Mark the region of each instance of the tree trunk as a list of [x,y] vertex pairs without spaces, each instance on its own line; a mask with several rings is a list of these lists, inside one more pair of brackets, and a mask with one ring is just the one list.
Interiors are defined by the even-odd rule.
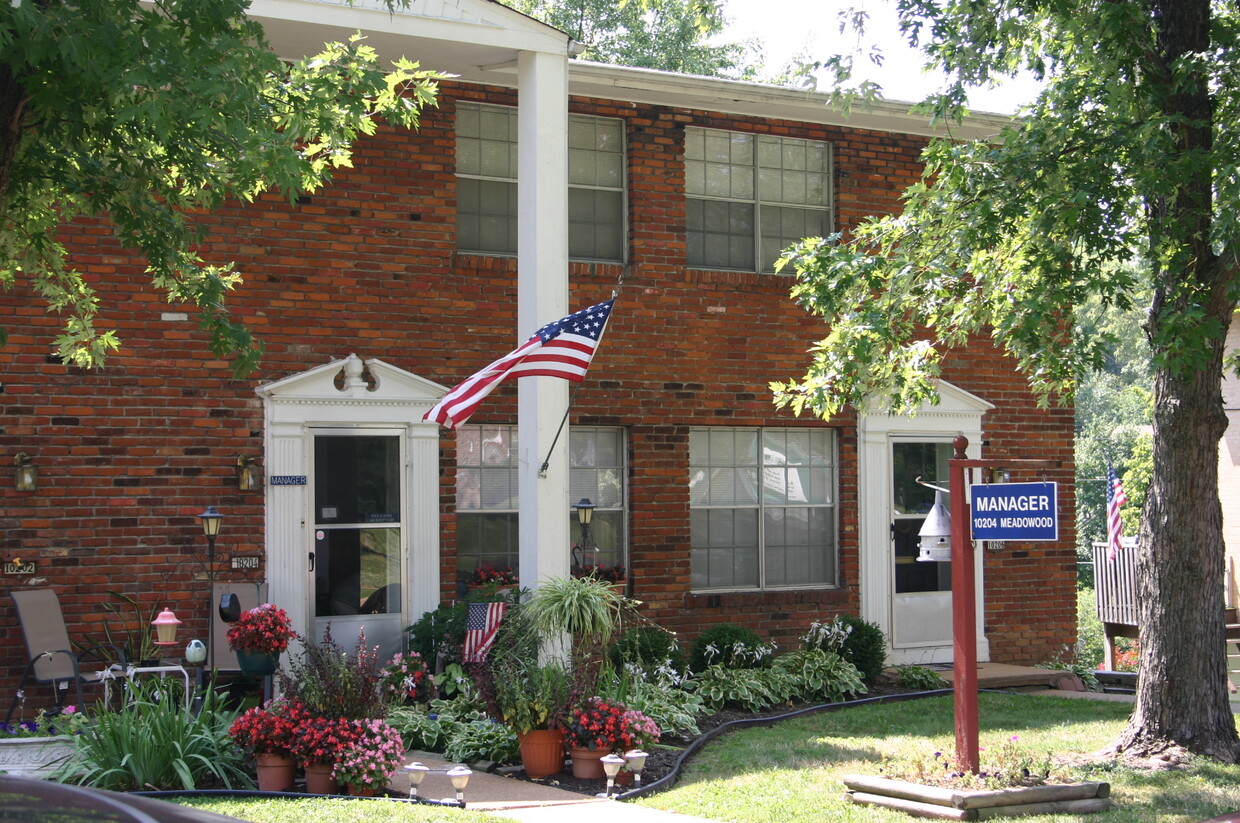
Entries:
[[1148,327],[1157,366],[1154,387],[1154,467],[1142,518],[1137,573],[1140,631],[1139,680],[1135,710],[1114,749],[1124,754],[1149,755],[1181,748],[1234,763],[1240,748],[1227,692],[1222,521],[1218,492],[1218,444],[1227,424],[1221,390],[1224,336],[1234,309],[1231,297],[1235,270],[1221,264],[1209,244],[1212,213],[1211,165],[1213,105],[1204,73],[1177,78],[1175,66],[1183,56],[1209,52],[1210,0],[1155,0],[1149,5],[1158,54],[1142,65],[1160,113],[1174,129],[1168,160],[1189,171],[1179,178],[1173,197],[1160,193],[1147,199],[1155,289]]

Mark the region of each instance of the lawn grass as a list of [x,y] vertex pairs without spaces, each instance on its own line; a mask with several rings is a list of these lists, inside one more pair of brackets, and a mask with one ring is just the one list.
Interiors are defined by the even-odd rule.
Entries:
[[[934,752],[950,753],[954,749],[953,699],[949,696],[898,703],[871,705],[811,715],[771,726],[732,732],[707,745],[690,759],[673,789],[637,800],[641,805],[737,823],[852,821],[859,823],[907,823],[911,818],[899,812],[853,805],[843,797],[842,775],[853,773],[879,774],[885,759],[933,758]],[[1191,823],[1240,809],[1240,768],[1196,760],[1183,770],[1158,772],[1138,771],[1109,762],[1060,770],[1059,774],[1067,779],[1110,782],[1113,810],[1095,815],[1045,815],[1019,818],[1030,823]],[[1018,746],[1032,754],[1089,755],[1115,739],[1132,709],[1128,703],[987,693],[980,696],[982,763],[986,768],[987,746],[996,748],[1016,735]]]
[[215,813],[234,817],[255,823],[495,823],[513,823],[510,818],[487,813],[421,804],[392,802],[384,800],[311,798],[291,800],[287,799],[240,799],[213,797],[179,798],[178,803]]

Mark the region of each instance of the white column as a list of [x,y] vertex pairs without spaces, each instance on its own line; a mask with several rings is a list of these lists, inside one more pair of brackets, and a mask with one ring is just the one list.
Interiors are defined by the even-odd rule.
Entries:
[[[522,340],[542,325],[568,315],[567,184],[567,56],[523,51],[519,56],[518,211],[518,333]],[[520,585],[531,588],[548,578],[569,574],[569,512],[567,427],[552,452],[545,475],[540,477],[540,469],[567,408],[568,382],[556,378],[538,377],[518,380],[519,492]]]

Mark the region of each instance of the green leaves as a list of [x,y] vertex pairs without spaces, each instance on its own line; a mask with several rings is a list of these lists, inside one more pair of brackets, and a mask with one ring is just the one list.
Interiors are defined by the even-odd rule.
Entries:
[[17,131],[0,133],[0,285],[8,289],[19,283],[32,285],[50,309],[67,317],[56,347],[62,359],[84,366],[98,366],[119,343],[114,333],[93,327],[100,297],[67,261],[64,248],[50,240],[61,226],[80,217],[107,216],[120,242],[145,256],[152,285],[166,292],[171,302],[194,305],[216,355],[231,358],[239,375],[255,367],[263,348],[224,307],[225,294],[241,285],[241,276],[225,265],[200,259],[194,251],[201,234],[195,217],[232,199],[249,200],[268,190],[280,190],[292,198],[328,183],[333,169],[350,165],[354,140],[374,132],[381,120],[398,127],[416,127],[421,108],[435,103],[437,75],[403,59],[386,69],[360,37],[326,45],[320,54],[286,65],[269,49],[260,26],[247,18],[245,0],[173,0],[150,9],[132,0],[84,0],[74,3],[25,1],[0,7],[0,121],[14,124]]

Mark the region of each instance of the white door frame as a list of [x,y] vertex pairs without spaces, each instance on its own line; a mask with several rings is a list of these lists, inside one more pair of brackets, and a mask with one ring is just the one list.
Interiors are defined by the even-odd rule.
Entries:
[[[444,387],[375,359],[365,360],[353,355],[257,388],[264,401],[266,501],[265,511],[266,571],[270,601],[286,609],[297,631],[313,637],[313,575],[310,571],[309,554],[313,549],[313,521],[308,483],[312,470],[312,437],[325,428],[361,430],[368,428],[402,431],[405,461],[402,472],[405,568],[402,583],[402,615],[409,622],[438,606],[440,601],[439,548],[439,425],[421,422],[423,416],[446,391]],[[340,638],[336,639],[347,646],[354,638]]]
[[[969,457],[979,457],[982,438],[982,415],[994,405],[945,381],[938,383],[940,404],[925,405],[913,416],[866,412],[859,414],[858,435],[859,542],[861,617],[880,626],[887,637],[889,662],[895,665],[951,662],[953,644],[924,646],[893,648],[893,621],[894,577],[891,534],[892,442],[896,440],[931,440],[963,434],[970,440]],[[978,661],[989,661],[989,643],[983,632],[984,588],[982,553],[975,552],[976,561]]]

